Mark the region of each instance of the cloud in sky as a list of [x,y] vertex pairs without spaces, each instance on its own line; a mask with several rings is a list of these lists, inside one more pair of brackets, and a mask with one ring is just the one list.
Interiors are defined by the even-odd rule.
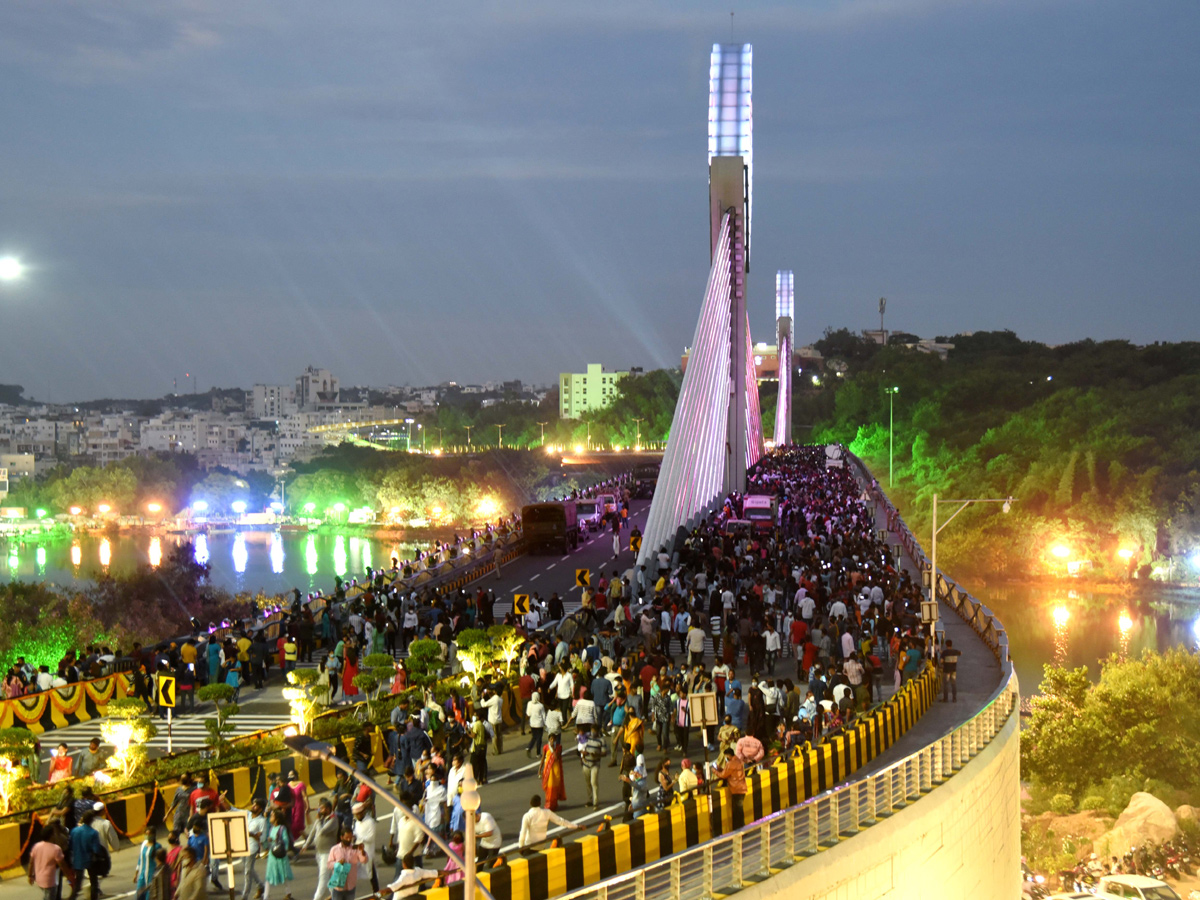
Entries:
[[[21,286],[0,286],[0,379],[55,398],[159,394],[186,370],[220,385],[286,380],[310,362],[333,367],[346,383],[411,383],[515,377],[542,383],[593,360],[614,367],[672,365],[692,333],[707,272],[705,125],[709,46],[730,37],[729,9],[712,3],[462,3],[158,0],[15,0],[0,7],[0,253],[20,253],[34,268]],[[824,0],[737,7],[732,34],[755,45],[756,240],[749,284],[754,332],[769,333],[775,268],[796,270],[798,339],[813,340],[825,326],[872,327],[877,297],[889,296],[889,325],[924,334],[1007,327],[1048,342],[1124,336],[1140,342],[1197,337],[1199,81],[1200,8],[1182,0],[1146,5],[1104,0]]]

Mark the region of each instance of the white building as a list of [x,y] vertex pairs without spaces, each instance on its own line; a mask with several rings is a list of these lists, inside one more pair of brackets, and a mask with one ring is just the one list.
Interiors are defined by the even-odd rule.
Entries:
[[280,385],[255,384],[252,392],[250,414],[255,420],[269,420],[273,421],[296,412],[297,408],[295,387]]
[[299,410],[304,411],[315,409],[318,405],[336,403],[338,399],[339,381],[330,371],[309,366],[301,375],[297,377],[294,398]]

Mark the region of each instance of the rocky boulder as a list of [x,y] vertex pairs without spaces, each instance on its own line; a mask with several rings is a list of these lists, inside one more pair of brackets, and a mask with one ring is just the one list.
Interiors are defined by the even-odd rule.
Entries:
[[1186,820],[1191,820],[1193,821],[1200,820],[1200,808],[1189,805],[1181,805],[1175,811],[1175,815],[1177,822],[1182,822]]
[[1096,844],[1106,855],[1120,855],[1133,847],[1142,845],[1151,840],[1160,843],[1175,836],[1179,829],[1175,814],[1163,801],[1149,793],[1139,792],[1133,795],[1128,805],[1118,818],[1113,828],[1099,839]]

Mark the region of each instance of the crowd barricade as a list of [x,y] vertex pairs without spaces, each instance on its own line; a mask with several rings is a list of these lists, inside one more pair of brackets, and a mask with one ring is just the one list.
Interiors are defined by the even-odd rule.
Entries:
[[23,727],[37,734],[102,717],[109,701],[133,695],[133,678],[129,674],[119,673],[21,697],[0,701],[0,728]]
[[[747,792],[739,800],[724,787],[716,787],[708,795],[700,792],[665,809],[566,844],[526,856],[512,855],[504,866],[479,870],[480,879],[496,900],[545,900],[635,869],[720,836],[830,790],[894,744],[905,733],[912,728],[938,695],[937,672],[930,664],[921,675],[905,684],[892,698],[866,713],[848,730],[746,775]],[[463,884],[459,883],[422,892],[426,900],[463,900]]]

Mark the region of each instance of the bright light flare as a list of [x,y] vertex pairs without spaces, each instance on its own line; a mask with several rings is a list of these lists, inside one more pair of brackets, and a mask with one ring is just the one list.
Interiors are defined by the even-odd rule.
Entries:
[[0,281],[15,281],[20,279],[24,275],[25,267],[18,257],[12,256],[0,257]]
[[1133,621],[1129,613],[1123,610],[1120,614],[1118,620],[1118,624],[1119,630],[1122,635],[1126,635],[1131,629],[1133,625]]
[[72,516],[76,516],[80,515],[82,511],[81,507],[77,506],[73,506],[69,508],[69,512]]
[[197,500],[192,505],[193,510],[198,513],[202,513],[208,510],[208,505],[207,501],[201,500]]
[[247,506],[245,502],[240,500],[232,503],[230,508],[235,512],[239,514],[239,515],[244,513]]
[[1064,606],[1056,606],[1052,614],[1055,625],[1061,628],[1066,625],[1070,618],[1070,611]]
[[147,508],[150,513],[156,514],[162,511],[162,505],[156,502],[153,502],[148,504]]
[[111,506],[107,504],[100,504],[97,508],[99,513],[104,514],[108,514],[111,510]]
[[489,517],[495,514],[498,509],[498,504],[494,498],[486,497],[480,500],[477,507],[478,513],[482,516]]
[[1063,559],[1067,558],[1070,554],[1070,548],[1063,544],[1059,544],[1054,546],[1051,550],[1052,555],[1058,558]]
[[1134,553],[1133,549],[1125,548],[1121,548],[1118,552],[1119,557],[1127,562],[1133,557]]
[[577,454],[582,454],[584,450],[583,444],[576,444],[574,447],[574,452]]

